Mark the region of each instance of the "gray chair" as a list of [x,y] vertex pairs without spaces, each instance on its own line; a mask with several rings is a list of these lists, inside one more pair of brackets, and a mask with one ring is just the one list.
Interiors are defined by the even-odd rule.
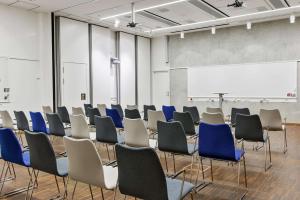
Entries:
[[[236,117],[235,139],[240,140],[250,142],[256,142],[254,143],[260,142],[264,144],[265,150],[265,171],[267,171],[272,165],[271,155],[270,146],[270,140],[268,134],[269,133],[264,133],[262,125],[260,119],[258,115],[245,115],[239,114]],[[267,151],[269,154],[269,166],[267,166]]]
[[96,135],[96,139],[97,141],[105,144],[108,156],[109,161],[110,160],[110,156],[109,152],[108,145],[114,145],[118,143],[124,143],[124,138],[122,135],[118,134],[115,126],[111,118],[107,116],[103,117],[101,116],[97,116],[95,117]]
[[111,104],[111,108],[114,109],[116,109],[122,119],[124,118],[124,113],[121,105],[119,104]]
[[141,116],[138,109],[125,109],[125,118],[134,119],[141,119]]
[[24,112],[22,111],[14,111],[15,116],[17,124],[17,130],[18,128],[17,134],[19,135],[19,139],[22,145],[24,146],[24,144],[23,140],[22,135],[26,129],[27,130],[30,131],[30,128],[28,120]]
[[57,107],[57,113],[61,119],[63,123],[68,124],[70,124],[70,118],[69,113],[66,107],[64,106],[60,106],[62,107]]
[[191,136],[197,135],[196,134],[195,127],[191,114],[188,112],[176,112],[176,110],[173,114],[174,121],[178,121],[182,123],[183,128],[186,135]]
[[216,107],[207,107],[206,110],[207,113],[220,113],[224,115],[222,108]]
[[[33,170],[32,177],[33,181],[31,182],[36,182],[38,178],[39,171],[41,171],[49,174],[54,175],[58,192],[60,194],[60,189],[58,184],[57,177],[61,177],[63,179],[64,187],[64,193],[63,197],[66,197],[67,193],[66,182],[65,178],[68,176],[68,157],[56,157],[53,149],[47,135],[43,133],[36,133],[25,131],[26,139],[29,147],[30,153],[30,163]],[[34,189],[33,187],[30,197],[31,200]]]
[[89,116],[89,124],[93,126],[94,124],[95,126],[95,116],[101,116],[100,111],[99,112],[98,108],[88,108]]
[[208,124],[225,124],[225,120],[223,114],[221,113],[209,113],[206,112],[202,113],[202,119],[201,121]]
[[200,122],[200,118],[198,110],[196,106],[190,106],[192,107],[187,106],[183,106],[183,112],[189,112],[191,114],[194,124],[198,125]]
[[48,121],[49,127],[49,134],[59,137],[63,137],[67,135],[67,136],[71,135],[71,133],[70,129],[65,129],[63,123],[60,118],[58,114],[54,113],[47,113],[46,116]]
[[84,104],[85,116],[88,117],[89,117],[89,109],[94,107],[90,104]]
[[279,110],[277,109],[269,110],[261,109],[260,112],[260,116],[263,128],[265,130],[269,132],[271,131],[272,132],[283,132],[284,136],[284,140],[283,151],[285,154],[287,151],[287,134],[285,125],[286,123],[286,118],[285,118],[283,123],[282,118]]
[[[174,166],[174,173],[176,173],[175,157],[175,153],[177,155],[187,155],[192,157],[191,165],[192,163],[193,165],[193,155],[198,149],[197,143],[193,144],[189,144],[187,141],[186,135],[181,122],[176,121],[170,122],[165,122],[159,121],[157,122],[158,134],[158,148],[160,151],[170,153],[172,154]],[[168,165],[167,161],[166,154],[164,153],[167,172],[168,172]]]
[[230,115],[231,121],[231,126],[234,127],[235,127],[236,121],[236,116],[237,114],[250,115],[250,112],[248,108],[232,108],[231,111],[231,117]]
[[151,110],[156,111],[156,109],[155,105],[144,105],[144,120],[147,121],[148,121],[148,110]]
[[[175,178],[167,178],[165,175],[159,159],[156,153],[153,149],[149,148],[136,148],[124,146],[117,144],[116,147],[116,152],[118,167],[118,183],[121,194],[132,196],[136,198],[142,199],[153,200],[179,200],[184,198],[190,193],[193,199],[192,192],[195,186],[185,180],[185,176],[186,170],[183,170],[179,173],[183,174],[183,181]],[[148,173],[151,172],[151,175]]]

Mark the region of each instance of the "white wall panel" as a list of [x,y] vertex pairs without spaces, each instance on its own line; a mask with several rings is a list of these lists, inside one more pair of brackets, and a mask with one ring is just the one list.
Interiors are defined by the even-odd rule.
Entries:
[[151,65],[150,67],[151,60],[150,56],[151,52],[150,43],[150,38],[138,37],[137,44],[137,60],[138,84],[137,82],[138,88],[138,101],[139,109],[141,110],[143,109],[143,105],[149,105],[151,102]]
[[110,68],[111,46],[110,44],[111,32],[109,29],[103,28],[96,26],[92,26],[92,69],[93,91],[93,102],[95,105],[104,103],[109,106],[111,102],[111,91],[112,89],[110,75]]
[[132,35],[121,32],[120,35],[119,47],[120,55],[120,63],[121,61],[120,68],[120,95],[121,103],[123,107],[126,107],[126,105],[132,105],[136,104],[136,89],[135,85],[136,83],[135,62],[135,39],[134,35]]

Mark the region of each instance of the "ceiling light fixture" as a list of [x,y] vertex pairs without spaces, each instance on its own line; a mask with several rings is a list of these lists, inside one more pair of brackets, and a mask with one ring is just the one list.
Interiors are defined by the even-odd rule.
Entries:
[[[187,0],[176,0],[178,1],[173,1],[168,3],[160,4],[144,8],[135,10],[135,13],[140,12],[146,10],[154,9],[157,8],[167,6],[174,4],[180,3],[185,1]],[[101,20],[105,20],[114,18],[127,15],[131,14],[131,13],[129,10],[128,12],[124,12],[119,14],[109,16],[101,18],[99,19]]]
[[295,23],[296,18],[295,15],[290,15],[290,22],[291,24]]
[[211,32],[213,35],[216,34],[216,27],[212,27]]
[[247,25],[247,30],[250,30],[252,27],[252,23],[251,22],[247,22],[246,27]]
[[120,24],[120,20],[116,19],[115,18],[114,27],[117,28],[118,28]]
[[181,32],[180,34],[180,38],[183,39],[184,39],[185,35],[184,36],[184,32]]

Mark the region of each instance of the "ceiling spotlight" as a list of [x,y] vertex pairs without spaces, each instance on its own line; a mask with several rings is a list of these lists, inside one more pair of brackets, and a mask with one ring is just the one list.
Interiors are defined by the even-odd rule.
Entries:
[[248,30],[250,30],[252,27],[252,23],[251,22],[247,22],[247,24],[246,25]]
[[293,22],[294,24],[296,19],[295,15],[290,15],[290,21],[291,25]]
[[180,38],[183,39],[184,39],[184,32],[181,32],[180,34]]
[[115,19],[114,26],[116,28],[118,28],[120,24],[120,21],[117,19]]
[[212,27],[211,32],[213,35],[216,34],[216,27]]
[[227,7],[231,7],[238,8],[243,7],[244,2],[242,1],[236,0],[232,3],[227,5]]

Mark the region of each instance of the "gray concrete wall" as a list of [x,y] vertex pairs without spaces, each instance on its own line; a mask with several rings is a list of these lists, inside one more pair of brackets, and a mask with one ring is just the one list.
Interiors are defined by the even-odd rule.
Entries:
[[[174,104],[180,111],[183,105],[197,105],[200,112],[203,112],[207,106],[218,106],[218,102],[205,102],[201,101],[187,102],[187,69],[180,69],[181,67],[198,66],[217,65],[260,62],[268,62],[294,60],[300,60],[300,23],[291,24],[286,19],[277,21],[255,24],[253,24],[251,30],[246,30],[246,26],[240,26],[221,29],[217,29],[216,35],[212,35],[210,31],[197,32],[186,34],[184,39],[180,39],[178,35],[171,36],[169,45],[170,53],[170,67],[175,69],[171,70],[170,77],[171,104]],[[279,108],[283,116],[287,117],[289,122],[296,122],[300,123],[300,97],[297,103],[276,103],[242,102],[233,102],[225,101],[223,110],[228,115],[232,107],[249,107],[252,113],[258,113],[260,108]],[[300,96],[300,71],[298,65],[298,96]]]

